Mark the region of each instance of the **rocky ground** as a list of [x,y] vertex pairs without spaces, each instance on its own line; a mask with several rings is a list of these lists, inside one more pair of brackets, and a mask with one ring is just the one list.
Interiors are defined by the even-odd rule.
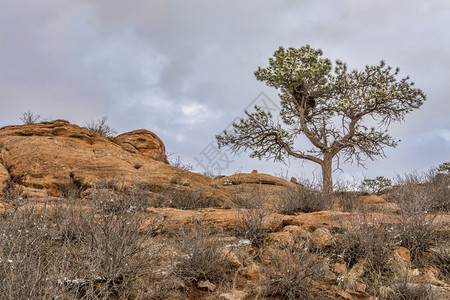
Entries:
[[63,120],[49,122],[0,128],[0,214],[0,293],[10,299],[296,299],[450,299],[450,252],[449,175],[443,174],[415,182],[410,180],[379,195],[346,191],[325,195],[296,182],[256,172],[211,178],[171,166],[168,162],[163,142],[151,131],[137,130],[114,137],[103,137]]

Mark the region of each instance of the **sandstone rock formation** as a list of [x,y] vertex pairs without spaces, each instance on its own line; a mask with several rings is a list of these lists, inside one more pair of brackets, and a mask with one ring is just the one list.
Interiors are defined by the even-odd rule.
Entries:
[[61,188],[64,184],[71,183],[86,187],[95,185],[102,180],[115,178],[127,184],[134,183],[159,187],[167,187],[175,176],[187,186],[202,188],[207,191],[211,190],[211,179],[198,174],[185,171],[168,165],[163,142],[152,132],[145,130],[138,130],[120,135],[116,138],[106,138],[90,132],[87,128],[77,126],[64,120],[53,121],[19,126],[7,126],[0,129],[0,187],[4,189],[5,181],[9,178],[18,185],[25,187],[45,190],[51,195],[55,196],[61,194]]
[[139,153],[144,156],[149,157],[156,160],[168,163],[167,156],[165,150],[165,145],[157,135],[150,131],[143,129],[135,130],[131,132],[124,133],[118,136],[114,140],[115,142],[122,146],[122,148],[132,153]]

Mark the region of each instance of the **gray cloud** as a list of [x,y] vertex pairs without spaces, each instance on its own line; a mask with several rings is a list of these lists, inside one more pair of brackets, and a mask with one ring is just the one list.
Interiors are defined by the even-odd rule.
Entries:
[[[18,123],[20,114],[29,109],[49,119],[64,118],[80,124],[109,114],[111,124],[121,132],[141,128],[153,129],[165,142],[169,152],[175,152],[184,159],[193,162],[195,157],[222,130],[262,91],[276,101],[276,91],[255,80],[253,74],[256,68],[267,64],[267,59],[279,45],[297,47],[307,44],[324,50],[324,55],[332,59],[343,59],[351,68],[360,68],[367,64],[375,64],[384,59],[393,66],[400,66],[404,76],[409,75],[429,96],[423,108],[407,117],[406,122],[391,126],[391,132],[403,141],[397,149],[387,149],[388,159],[367,163],[367,170],[343,165],[344,176],[363,172],[370,176],[382,175],[393,176],[394,172],[426,168],[448,160],[450,151],[450,87],[448,83],[450,75],[450,40],[448,36],[450,5],[447,1],[375,1],[370,3],[358,1],[227,1],[95,1],[43,0],[38,2],[5,0],[0,11],[0,60],[1,126]],[[275,173],[286,166],[263,161],[251,160],[244,155],[234,161],[226,172],[231,173],[242,167],[244,171],[256,168],[262,172]],[[317,168],[313,165],[291,160],[290,174],[308,176]]]

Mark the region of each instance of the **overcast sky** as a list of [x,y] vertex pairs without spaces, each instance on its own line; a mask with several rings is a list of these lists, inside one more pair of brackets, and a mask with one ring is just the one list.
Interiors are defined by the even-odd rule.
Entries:
[[[408,75],[427,95],[427,100],[421,109],[410,114],[402,124],[391,124],[390,133],[402,140],[397,148],[385,149],[389,158],[366,162],[367,170],[346,164],[334,176],[347,178],[364,174],[369,177],[381,175],[392,178],[397,173],[414,170],[426,170],[450,159],[450,0],[420,1],[335,1],[300,1],[282,0],[222,1],[208,0],[200,1],[40,0],[2,0],[0,11],[0,126],[20,124],[20,115],[28,109],[48,120],[61,118],[84,126],[85,122],[109,116],[109,124],[121,133],[141,128],[153,131],[165,142],[167,151],[196,166],[197,171],[203,171],[196,159],[206,164],[215,144],[215,136],[228,126],[250,103],[265,101],[265,95],[277,104],[276,90],[256,80],[253,73],[259,66],[267,66],[267,60],[279,46],[300,47],[307,44],[323,50],[325,58],[345,60],[350,68],[359,68],[377,63],[383,58],[390,66],[400,66],[402,76]],[[216,167],[220,165],[224,174],[257,169],[261,172],[305,177],[320,176],[320,169],[314,164],[291,159],[289,166],[251,159],[244,153],[238,157],[226,153],[214,161]],[[226,155],[233,161],[226,167]]]

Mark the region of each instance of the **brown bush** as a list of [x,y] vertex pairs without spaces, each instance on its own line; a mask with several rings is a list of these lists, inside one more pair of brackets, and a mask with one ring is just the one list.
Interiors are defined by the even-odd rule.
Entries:
[[[361,271],[351,273],[358,273],[357,278],[350,278],[355,276],[355,274],[346,274],[341,278],[340,284],[344,286],[352,286],[354,283],[348,284],[348,280],[353,281],[357,280],[368,283],[368,287],[372,293],[377,294],[380,287],[390,283],[394,276],[399,276],[399,270],[392,259],[394,249],[398,244],[393,226],[388,221],[383,219],[380,215],[376,216],[368,214],[354,215],[350,220],[340,219],[342,231],[336,234],[336,245],[333,251],[335,260],[346,263],[348,271],[357,266]],[[351,276],[348,279],[345,275]]]
[[276,217],[268,210],[263,206],[267,202],[265,196],[262,190],[258,188],[247,194],[241,194],[240,197],[235,197],[235,201],[246,208],[236,208],[236,215],[234,229],[237,234],[242,237],[251,241],[252,245],[259,248],[263,243],[268,234],[274,228],[272,228],[277,221]]
[[44,216],[37,213],[33,208],[16,211],[7,215],[3,215],[0,221],[0,293],[4,299],[51,299],[53,295],[57,295],[56,286],[56,282],[49,283],[48,278],[52,276],[54,271],[54,263],[52,257],[55,253],[50,236],[50,229],[44,220]]
[[420,174],[416,172],[408,173],[402,176],[398,174],[395,180],[396,185],[387,195],[386,200],[399,204],[402,210],[411,213],[429,212],[440,213],[448,213],[450,210],[450,176],[445,174],[436,174],[432,171]]
[[213,282],[221,282],[231,270],[224,248],[224,244],[220,240],[211,230],[203,229],[199,226],[189,230],[185,229],[181,229],[175,238],[176,244],[176,248],[180,251],[174,264],[174,274],[184,282],[189,284],[201,280],[209,280]]
[[271,249],[267,251],[266,258],[267,262],[264,269],[265,280],[263,283],[263,293],[265,297],[275,297],[283,299],[312,299],[323,297],[325,293],[317,282],[323,279],[324,271],[324,261],[311,253],[307,249],[302,246],[293,244],[283,249]]
[[285,188],[280,200],[275,203],[275,209],[278,213],[283,214],[293,214],[299,212],[307,213],[325,210],[331,208],[331,196],[326,194],[303,187],[299,187],[297,188]]
[[148,284],[142,285],[142,276],[153,282],[160,279],[154,274],[155,265],[161,258],[162,248],[155,245],[151,237],[153,232],[140,232],[141,222],[139,215],[135,213],[111,214],[98,214],[73,206],[54,206],[36,208],[32,206],[21,208],[3,216],[0,223],[0,294],[7,299],[52,299],[55,295],[63,298],[106,299],[112,297],[137,297],[136,291],[142,294],[151,292]]
[[153,196],[150,203],[152,206],[159,207],[168,207],[180,209],[195,209],[213,207],[220,207],[220,200],[212,195],[208,195],[205,191],[197,188],[174,188],[172,189],[167,189]]
[[394,284],[391,286],[389,292],[380,299],[393,300],[431,300],[435,299],[432,292],[430,285],[426,284],[416,284],[405,281],[405,282]]

